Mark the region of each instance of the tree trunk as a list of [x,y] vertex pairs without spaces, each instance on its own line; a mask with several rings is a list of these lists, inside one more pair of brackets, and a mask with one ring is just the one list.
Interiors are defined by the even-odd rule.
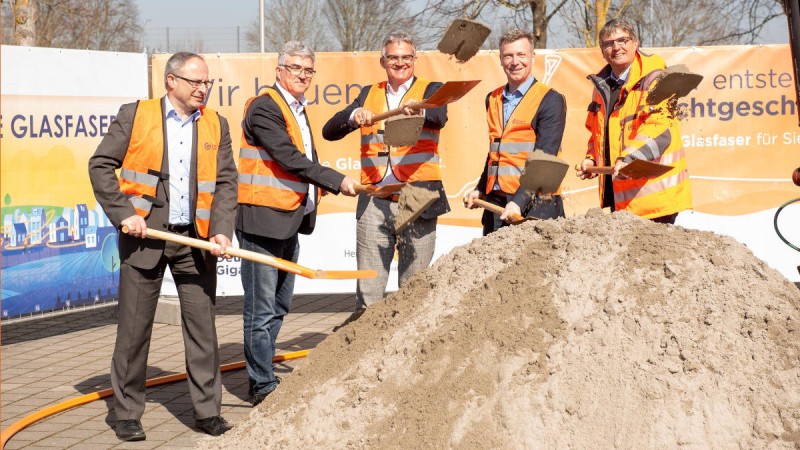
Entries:
[[36,23],[37,15],[36,0],[17,0],[13,6],[14,10],[15,24],[14,40],[15,45],[24,46],[36,46]]
[[531,0],[529,4],[530,4],[532,14],[533,30],[534,37],[533,46],[534,49],[543,49],[547,47],[547,31],[548,23],[546,11],[546,0]]

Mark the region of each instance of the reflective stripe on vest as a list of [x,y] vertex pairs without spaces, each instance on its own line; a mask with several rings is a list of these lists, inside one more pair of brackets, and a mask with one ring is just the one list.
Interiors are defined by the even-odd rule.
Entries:
[[489,157],[487,163],[487,175],[486,194],[491,193],[496,183],[505,194],[514,194],[519,187],[519,180],[529,155],[535,150],[536,134],[531,125],[533,119],[544,97],[550,90],[548,86],[537,81],[525,94],[509,118],[507,124],[503,126],[503,103],[502,94],[505,86],[499,87],[490,94],[487,113],[488,119],[490,143],[489,148]]
[[[274,160],[266,149],[248,140],[243,129],[239,157],[239,186],[238,202],[246,204],[269,207],[289,211],[293,211],[299,208],[303,200],[309,191],[309,185],[283,169],[278,162]],[[269,87],[262,96],[270,96],[281,110],[287,127],[287,132],[292,142],[300,153],[305,154],[305,148],[300,127],[296,120],[294,115],[281,93],[273,87]],[[245,106],[245,118],[251,104],[257,97],[253,97],[248,100]]]
[[[157,184],[162,177],[160,172],[165,148],[164,135],[164,116],[160,99],[138,101],[128,148],[120,170],[120,190],[131,202],[138,215],[145,217],[149,216],[156,194]],[[197,202],[194,214],[196,228],[199,236],[206,238],[209,232],[211,207],[216,186],[217,164],[217,154],[221,137],[221,125],[216,112],[207,108],[201,108],[201,113],[195,125],[196,134],[197,176]]]
[[[440,160],[438,152],[439,130],[432,129],[423,127],[416,145],[399,147],[389,147],[384,144],[384,138],[382,131],[385,121],[382,121],[369,127],[361,127],[361,182],[365,184],[372,184],[380,182],[386,175],[390,161],[394,175],[401,181],[426,181],[441,180]],[[386,81],[371,86],[363,107],[377,114],[387,111],[388,107],[386,99]],[[427,87],[431,81],[416,78],[402,99],[401,104],[409,100],[422,101]]]

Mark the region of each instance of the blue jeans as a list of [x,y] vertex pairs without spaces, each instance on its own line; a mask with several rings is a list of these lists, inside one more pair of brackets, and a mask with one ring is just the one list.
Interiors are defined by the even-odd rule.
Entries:
[[[277,387],[278,382],[275,376],[272,360],[275,354],[276,341],[285,316],[288,312],[292,301],[295,275],[275,268],[271,266],[242,259],[241,264],[241,277],[244,293],[243,317],[244,345],[244,353],[251,394],[262,394],[271,392]],[[299,255],[299,243],[297,235],[285,240],[273,239],[237,231],[237,238],[242,249],[296,262]]]

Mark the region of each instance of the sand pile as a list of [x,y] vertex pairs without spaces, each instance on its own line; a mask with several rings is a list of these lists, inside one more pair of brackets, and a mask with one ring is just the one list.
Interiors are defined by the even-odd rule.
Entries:
[[328,337],[249,418],[223,437],[201,442],[205,448],[673,448],[793,448],[800,443],[800,318],[798,289],[734,240],[709,233],[651,223],[625,213],[604,215],[592,210],[584,217],[520,224],[456,249],[414,278],[408,286],[370,309],[357,321]]

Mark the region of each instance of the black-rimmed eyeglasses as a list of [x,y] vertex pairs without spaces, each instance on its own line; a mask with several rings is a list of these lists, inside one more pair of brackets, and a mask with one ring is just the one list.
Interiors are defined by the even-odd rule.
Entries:
[[177,78],[185,81],[194,89],[198,89],[202,85],[207,89],[211,88],[214,82],[210,81],[192,80],[175,74],[171,74]]
[[617,46],[623,47],[629,42],[633,40],[631,37],[621,37],[619,38],[602,42],[600,45],[603,50],[606,50]]
[[296,76],[300,76],[301,73],[305,73],[306,77],[312,78],[316,73],[316,70],[309,68],[305,68],[298,65],[288,65],[282,64],[279,66],[286,69],[291,75]]

